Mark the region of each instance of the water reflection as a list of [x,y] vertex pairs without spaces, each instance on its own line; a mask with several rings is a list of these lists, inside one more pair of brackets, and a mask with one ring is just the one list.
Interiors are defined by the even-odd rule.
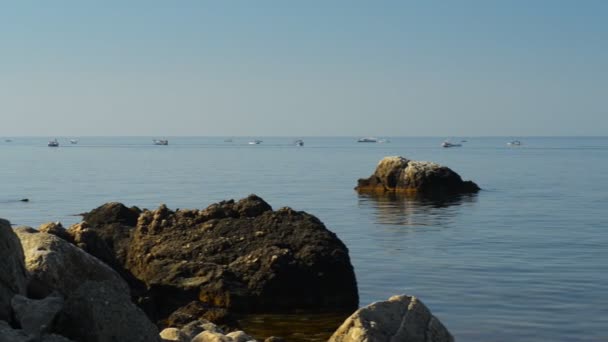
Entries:
[[290,342],[303,342],[326,341],[352,312],[297,312],[299,313],[267,314],[256,314],[248,315],[239,319],[239,323],[243,330],[250,334],[258,340],[262,341],[266,338],[272,336],[279,336]]
[[375,213],[377,224],[412,226],[435,226],[442,225],[452,220],[461,205],[473,203],[477,201],[477,194],[449,195],[423,195],[404,193],[359,193],[359,198],[358,205],[361,207],[371,207]]

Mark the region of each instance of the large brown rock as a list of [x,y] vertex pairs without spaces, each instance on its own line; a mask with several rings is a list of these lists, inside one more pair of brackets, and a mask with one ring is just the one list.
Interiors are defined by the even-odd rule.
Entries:
[[24,262],[24,255],[21,243],[11,227],[9,221],[0,218],[0,320],[10,321],[11,311],[11,300],[14,295],[19,294],[25,294],[27,285],[27,273]]
[[160,317],[166,317],[178,308],[194,301],[199,301],[210,307],[222,307],[234,312],[276,311],[303,308],[330,308],[336,310],[353,310],[359,304],[355,277],[346,246],[314,216],[287,208],[275,211],[259,197],[252,195],[237,202],[231,200],[214,204],[203,210],[185,210],[171,211],[164,205],[153,211],[145,210],[139,214],[136,226],[128,228],[123,218],[116,222],[116,216],[105,218],[100,216],[101,209],[96,209],[95,222],[90,228],[102,230],[105,237],[117,236],[124,241],[119,232],[128,232],[128,247],[123,249],[114,249],[115,253],[125,253],[124,267],[149,287],[149,295],[154,298]]
[[457,194],[478,192],[480,189],[476,184],[471,181],[463,181],[460,176],[449,168],[432,162],[416,161],[409,160],[403,157],[385,157],[380,161],[372,175],[368,178],[358,180],[358,184],[355,189],[360,192],[409,192],[423,194],[441,195],[442,194]]
[[453,337],[443,325],[420,300],[412,296],[401,295],[391,297],[388,301],[376,302],[358,310],[343,323],[330,338],[328,342],[419,342],[454,342]]
[[25,265],[31,276],[28,288],[29,294],[37,298],[43,298],[55,291],[67,297],[87,280],[101,281],[105,280],[113,282],[127,294],[129,294],[129,287],[121,277],[110,267],[96,258],[57,236],[37,231],[28,227],[19,227],[14,230],[21,242],[25,256]]
[[[121,203],[111,202],[103,205],[95,209],[88,213],[83,214],[83,219],[86,223],[86,227],[90,226],[95,227],[96,232],[100,239],[104,241],[108,248],[113,251],[115,257],[120,264],[125,264],[133,229],[136,224],[141,211],[136,207],[128,208]],[[76,236],[73,227],[68,230],[69,235]],[[87,250],[87,252],[92,253],[97,256],[98,251],[94,250]]]

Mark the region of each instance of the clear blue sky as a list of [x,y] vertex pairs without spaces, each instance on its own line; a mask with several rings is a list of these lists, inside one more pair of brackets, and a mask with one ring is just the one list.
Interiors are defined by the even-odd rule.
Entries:
[[502,135],[608,135],[608,1],[485,1],[213,1],[19,1],[0,1],[0,135],[163,135],[269,135],[302,136],[318,135],[441,136]]

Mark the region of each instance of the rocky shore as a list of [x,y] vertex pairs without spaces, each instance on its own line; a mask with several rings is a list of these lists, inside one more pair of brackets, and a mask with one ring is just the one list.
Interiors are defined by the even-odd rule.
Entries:
[[[35,229],[28,227],[12,228],[7,220],[0,220],[0,341],[194,341],[283,341],[277,336],[250,336],[240,329],[238,317],[246,314],[308,310],[352,312],[358,308],[359,302],[355,275],[346,246],[314,216],[288,208],[274,210],[259,197],[252,195],[239,201],[222,201],[201,210],[169,210],[164,204],[155,210],[129,208],[119,203],[107,203],[83,215],[83,221],[66,229],[59,223],[47,223]],[[413,297],[401,296],[357,310],[333,335],[329,341],[452,341],[451,335],[420,301]]]

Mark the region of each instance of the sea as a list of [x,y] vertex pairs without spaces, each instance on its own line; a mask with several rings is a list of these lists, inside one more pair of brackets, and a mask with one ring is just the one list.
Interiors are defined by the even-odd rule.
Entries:
[[[463,147],[441,148],[444,137],[384,137],[386,143],[358,143],[356,137],[10,137],[10,143],[0,139],[0,215],[15,225],[37,226],[43,222],[60,221],[66,226],[80,221],[80,214],[113,200],[142,208],[157,208],[162,202],[171,208],[204,208],[215,202],[258,194],[275,209],[287,206],[315,215],[347,245],[357,277],[361,306],[399,294],[413,295],[421,299],[459,341],[608,341],[608,137],[452,137],[451,142],[462,142]],[[358,195],[354,189],[358,179],[371,175],[379,161],[386,156],[403,156],[409,159],[431,161],[450,167],[466,180],[473,180],[483,189],[478,194],[438,200]],[[152,139],[168,138],[168,146],[153,145]],[[58,138],[60,147],[46,147],[49,139]],[[506,145],[514,138],[523,142],[519,147]],[[295,139],[303,139],[304,147],[295,146]],[[263,140],[259,145],[247,144],[254,139]],[[78,139],[78,144],[70,144],[69,139]]]

